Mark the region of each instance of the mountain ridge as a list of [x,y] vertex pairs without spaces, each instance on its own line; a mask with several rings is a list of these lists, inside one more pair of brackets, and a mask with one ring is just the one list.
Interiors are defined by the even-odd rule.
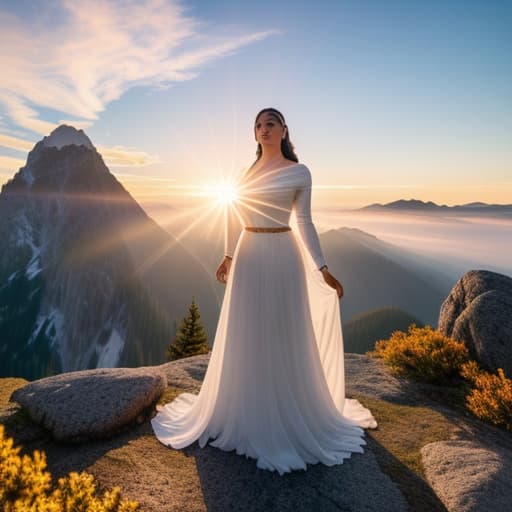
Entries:
[[385,204],[379,203],[374,203],[356,209],[356,211],[373,210],[387,209],[394,210],[438,211],[453,211],[475,212],[481,213],[487,211],[495,211],[512,212],[512,204],[491,204],[483,202],[471,202],[460,205],[448,206],[445,204],[439,205],[432,201],[425,201],[414,199],[400,199]]

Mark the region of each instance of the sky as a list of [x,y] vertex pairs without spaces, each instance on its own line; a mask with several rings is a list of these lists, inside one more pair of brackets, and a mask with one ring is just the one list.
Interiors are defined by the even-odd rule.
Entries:
[[299,160],[307,165],[313,176],[313,207],[337,205],[346,208],[413,198],[450,205],[479,201],[512,205],[512,1],[435,0],[427,1],[370,0],[268,1],[99,1],[77,2],[70,0],[0,2],[0,183],[6,182],[25,162],[29,149],[62,122],[84,130],[117,177],[141,204],[155,202],[177,203],[194,187],[235,175],[254,161],[256,146],[253,135],[254,117],[259,110],[272,105],[284,114]]

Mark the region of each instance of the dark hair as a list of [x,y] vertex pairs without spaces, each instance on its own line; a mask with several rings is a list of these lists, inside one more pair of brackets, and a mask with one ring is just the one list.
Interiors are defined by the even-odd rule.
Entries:
[[[283,127],[286,127],[286,131],[285,138],[281,140],[281,151],[284,157],[290,160],[297,162],[299,161],[297,155],[295,154],[294,147],[290,140],[289,135],[289,130],[286,124],[284,117],[277,109],[270,107],[262,109],[256,116],[255,121],[255,125],[261,114],[265,113],[269,113],[273,115]],[[260,143],[258,143],[256,154],[256,159],[252,166],[261,158],[262,152],[262,148]]]

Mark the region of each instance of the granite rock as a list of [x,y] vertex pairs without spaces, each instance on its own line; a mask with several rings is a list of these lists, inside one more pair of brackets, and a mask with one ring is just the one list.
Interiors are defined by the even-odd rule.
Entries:
[[466,512],[499,511],[509,510],[512,502],[512,488],[510,484],[510,475],[512,471],[512,454],[506,448],[489,445],[485,445],[473,440],[450,440],[427,444],[421,450],[422,462],[425,469],[426,478],[440,499],[449,511]]
[[466,344],[472,357],[478,361],[486,370],[495,371],[501,367],[508,376],[512,376],[512,278],[502,274],[484,270],[471,270],[462,276],[452,289],[449,295],[442,304],[437,327],[442,333]]
[[155,403],[168,386],[165,374],[150,367],[139,368],[106,368],[69,372],[36,380],[14,391],[9,400],[17,402],[26,409],[32,420],[48,429],[56,440],[68,442],[82,442],[94,439],[109,437],[118,433],[131,424],[144,422],[150,414]]

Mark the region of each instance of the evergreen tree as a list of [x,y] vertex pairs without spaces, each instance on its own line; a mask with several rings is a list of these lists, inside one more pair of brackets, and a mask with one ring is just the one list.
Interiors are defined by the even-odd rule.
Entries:
[[193,296],[192,302],[189,308],[189,314],[181,320],[174,340],[169,346],[167,352],[167,357],[169,361],[200,354],[208,353],[210,349],[207,343],[207,335],[200,321],[200,313]]

